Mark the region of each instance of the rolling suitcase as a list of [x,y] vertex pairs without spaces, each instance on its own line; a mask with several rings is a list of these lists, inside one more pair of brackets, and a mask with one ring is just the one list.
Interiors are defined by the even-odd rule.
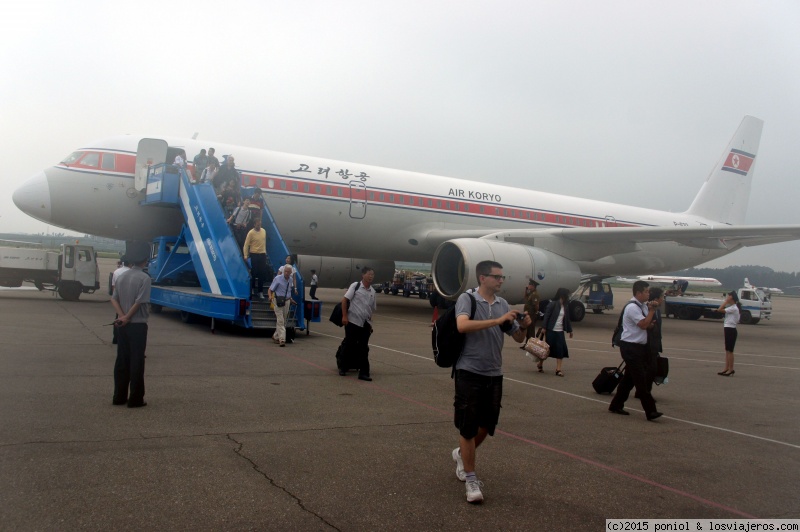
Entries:
[[341,371],[360,370],[360,363],[352,356],[348,356],[344,346],[344,341],[339,346],[337,350],[336,356],[337,368]]
[[599,394],[609,394],[613,392],[623,376],[625,363],[623,362],[617,367],[606,367],[601,370],[599,374],[594,380],[592,384],[595,391]]

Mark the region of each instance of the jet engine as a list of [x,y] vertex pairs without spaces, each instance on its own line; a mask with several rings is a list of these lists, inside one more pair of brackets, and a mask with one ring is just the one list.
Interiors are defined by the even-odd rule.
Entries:
[[572,261],[548,251],[524,245],[488,239],[464,238],[443,242],[435,251],[432,264],[432,275],[436,290],[447,299],[453,300],[466,290],[479,286],[475,273],[475,268],[478,263],[485,260],[491,260],[502,264],[505,278],[500,295],[511,304],[521,303],[525,288],[531,278],[539,283],[538,291],[542,299],[552,298],[559,287],[564,287],[572,291],[578,287],[581,277],[581,272],[577,264]]
[[361,281],[361,267],[368,266],[375,271],[375,282],[391,281],[395,272],[395,263],[391,261],[380,261],[365,259],[298,255],[297,260],[297,265],[306,287],[311,280],[311,269],[315,269],[319,279],[319,286],[325,288],[346,288],[355,281]]

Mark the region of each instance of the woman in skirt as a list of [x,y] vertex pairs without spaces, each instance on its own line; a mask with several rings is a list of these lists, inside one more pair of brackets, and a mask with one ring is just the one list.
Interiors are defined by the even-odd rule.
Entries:
[[[567,344],[565,338],[565,333],[569,333],[570,338],[573,338],[573,333],[568,313],[569,290],[565,288],[559,288],[554,298],[547,307],[543,319],[543,327],[546,337],[546,341],[550,347],[550,351],[549,358],[556,358],[556,376],[563,377],[562,365],[563,359],[569,357]],[[541,360],[537,365],[540,372],[543,372]]]

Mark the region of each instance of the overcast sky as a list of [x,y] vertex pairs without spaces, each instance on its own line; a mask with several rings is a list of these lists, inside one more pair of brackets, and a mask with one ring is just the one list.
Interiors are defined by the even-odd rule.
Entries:
[[[416,1],[238,1],[38,2],[6,2],[0,24],[0,137],[6,155],[0,193],[0,232],[41,232],[49,228],[19,212],[10,199],[16,185],[95,139],[123,133],[184,136],[295,153],[325,157],[677,211],[685,211],[746,113],[765,120],[747,219],[750,224],[800,224],[800,164],[800,1],[685,1]],[[800,242],[746,249],[709,265],[761,264],[785,271],[800,271]]]

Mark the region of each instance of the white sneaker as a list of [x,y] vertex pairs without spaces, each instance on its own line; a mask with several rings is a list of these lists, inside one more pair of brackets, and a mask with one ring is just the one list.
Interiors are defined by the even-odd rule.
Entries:
[[481,503],[484,498],[481,489],[483,483],[477,480],[470,480],[466,482],[466,498],[468,502],[473,503]]
[[458,479],[463,482],[466,480],[466,474],[464,469],[463,462],[461,457],[459,448],[455,448],[452,452],[452,456],[457,465],[456,470],[456,475]]

